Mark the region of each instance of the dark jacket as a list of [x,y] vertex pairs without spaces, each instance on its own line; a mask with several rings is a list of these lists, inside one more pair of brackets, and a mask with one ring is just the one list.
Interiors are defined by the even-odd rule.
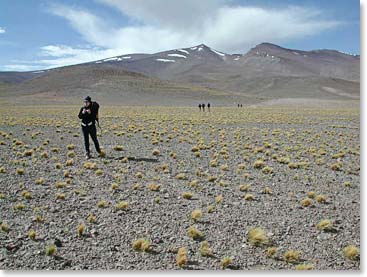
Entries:
[[91,111],[90,115],[88,112],[87,112],[83,114],[82,112],[85,107],[81,107],[78,117],[81,119],[82,119],[82,123],[83,127],[85,125],[89,126],[94,125],[96,120],[98,121],[98,116],[99,104],[96,102],[92,102],[90,106],[86,109],[90,109]]

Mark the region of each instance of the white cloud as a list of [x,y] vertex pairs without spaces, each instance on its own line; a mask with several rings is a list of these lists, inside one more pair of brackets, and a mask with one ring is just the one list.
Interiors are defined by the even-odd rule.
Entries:
[[49,10],[52,14],[66,19],[69,23],[84,39],[90,47],[76,47],[50,45],[42,48],[40,54],[48,57],[37,62],[41,65],[51,67],[83,62],[124,54],[137,53],[152,53],[176,48],[187,47],[203,43],[221,51],[231,53],[243,53],[260,42],[269,42],[281,44],[288,41],[318,34],[338,26],[341,22],[323,19],[322,12],[311,8],[290,6],[276,9],[260,7],[231,5],[231,1],[221,0],[187,0],[182,2],[159,0],[96,0],[101,4],[119,11],[126,17],[132,19],[127,26],[116,27],[109,25],[107,21],[95,14],[83,9],[61,5],[50,5]]
[[0,34],[2,34],[6,32],[6,29],[5,28],[0,26]]
[[7,71],[31,71],[40,69],[41,67],[37,65],[19,64],[7,64],[9,65],[4,65],[4,69]]

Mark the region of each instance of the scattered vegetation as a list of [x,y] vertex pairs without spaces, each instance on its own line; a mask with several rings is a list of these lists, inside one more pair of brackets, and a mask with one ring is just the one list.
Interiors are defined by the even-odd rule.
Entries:
[[151,244],[149,240],[144,238],[140,238],[133,242],[132,247],[135,250],[139,251],[146,252],[150,251],[151,247]]

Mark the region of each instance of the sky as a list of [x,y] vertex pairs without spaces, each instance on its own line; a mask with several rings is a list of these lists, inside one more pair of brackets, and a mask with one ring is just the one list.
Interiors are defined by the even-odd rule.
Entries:
[[303,50],[332,49],[353,54],[360,54],[360,2],[355,0],[228,0],[16,0],[0,0],[0,71],[33,71],[97,60],[120,55],[136,53],[154,53],[167,50],[189,47],[203,43],[217,50],[228,53],[244,53],[261,42],[270,42],[287,48]]

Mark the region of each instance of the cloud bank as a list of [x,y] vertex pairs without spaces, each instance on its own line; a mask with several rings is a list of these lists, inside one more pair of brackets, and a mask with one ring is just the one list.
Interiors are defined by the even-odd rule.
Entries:
[[146,0],[96,0],[101,6],[118,11],[122,17],[128,19],[124,26],[113,26],[105,19],[83,8],[78,8],[57,4],[50,5],[48,11],[54,15],[65,19],[70,25],[84,40],[87,46],[81,47],[62,45],[50,45],[40,48],[40,55],[42,59],[36,62],[43,68],[74,64],[118,55],[134,53],[152,53],[172,49],[197,45],[203,43],[221,51],[229,53],[244,53],[257,44],[264,42],[269,42],[281,44],[289,41],[319,34],[336,27],[343,23],[333,20],[324,19],[322,11],[307,7],[289,6],[281,8],[257,7],[253,6],[235,5],[231,1],[221,0],[188,0],[184,1]]

